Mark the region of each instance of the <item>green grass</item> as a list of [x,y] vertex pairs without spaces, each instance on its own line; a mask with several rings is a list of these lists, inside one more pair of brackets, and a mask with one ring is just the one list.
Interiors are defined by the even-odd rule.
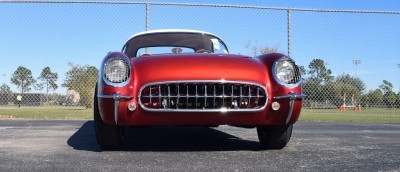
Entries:
[[400,123],[400,109],[373,108],[364,110],[360,112],[356,112],[349,110],[343,112],[336,109],[307,109],[303,108],[300,116],[299,121],[316,122],[350,122],[373,123]]
[[[400,123],[400,109],[388,109],[384,108],[380,109],[377,108],[373,109],[367,109],[360,112],[356,112],[349,110],[342,112],[337,109],[311,109],[303,108],[300,116],[299,121],[316,122],[351,122],[374,123]],[[93,119],[93,110],[75,107],[53,107],[34,107],[12,108],[0,108],[0,119],[45,119],[80,120],[89,120]]]
[[346,109],[346,111],[341,111],[338,109],[316,109],[302,108],[302,112],[307,113],[317,113],[328,114],[332,113],[343,114],[371,114],[390,115],[400,115],[400,109],[398,108],[372,108],[362,109],[362,111],[360,112],[354,112],[353,109],[349,108]]
[[31,108],[27,107],[25,108],[2,109],[0,109],[0,119],[49,119],[72,120],[84,120],[93,119],[93,109],[71,108],[48,107],[33,107]]

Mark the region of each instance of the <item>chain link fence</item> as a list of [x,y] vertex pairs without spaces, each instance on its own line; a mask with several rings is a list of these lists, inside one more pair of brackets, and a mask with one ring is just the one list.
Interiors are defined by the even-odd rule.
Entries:
[[301,66],[304,81],[303,90],[308,97],[304,102],[304,110],[319,110],[324,109],[328,112],[355,111],[359,113],[392,114],[400,114],[400,59],[397,52],[400,48],[400,12],[392,11],[365,11],[282,8],[255,6],[199,4],[152,2],[114,1],[0,1],[0,58],[0,109],[20,106],[47,106],[58,107],[71,106],[92,107],[93,88],[97,80],[99,64],[108,51],[120,51],[126,40],[133,34],[149,29],[188,29],[201,30],[214,33],[223,39],[228,46],[230,53],[254,56],[270,50],[288,54]]

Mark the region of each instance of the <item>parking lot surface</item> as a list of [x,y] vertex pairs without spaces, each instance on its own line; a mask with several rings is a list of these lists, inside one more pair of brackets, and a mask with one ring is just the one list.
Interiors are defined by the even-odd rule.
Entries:
[[122,150],[114,151],[102,151],[96,142],[93,125],[93,121],[66,121],[54,120],[50,121],[30,120],[0,120],[0,171],[133,171],[287,171],[341,171],[345,170],[358,171],[400,171],[400,124],[325,123],[308,123],[300,122],[295,124],[291,141],[283,150],[261,150],[255,129],[248,129],[225,126],[221,126],[217,128],[195,127],[182,127],[166,126],[142,128],[128,128],[126,132],[126,143]]

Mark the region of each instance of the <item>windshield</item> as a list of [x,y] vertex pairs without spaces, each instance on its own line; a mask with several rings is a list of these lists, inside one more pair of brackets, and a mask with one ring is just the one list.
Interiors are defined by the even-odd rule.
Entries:
[[136,57],[141,56],[151,55],[164,54],[174,54],[191,53],[195,53],[195,50],[190,48],[182,47],[181,47],[162,46],[158,47],[145,47],[138,49],[137,54],[136,52]]
[[197,33],[157,33],[153,34],[142,35],[135,37],[128,41],[124,48],[124,53],[128,55],[128,57],[136,57],[153,55],[158,54],[170,54],[193,53],[209,53],[224,54],[228,54],[228,50],[225,44],[218,38],[214,36]]

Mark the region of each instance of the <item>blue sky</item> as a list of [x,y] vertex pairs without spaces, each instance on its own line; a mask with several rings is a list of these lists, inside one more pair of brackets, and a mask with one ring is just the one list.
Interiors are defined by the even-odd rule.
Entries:
[[[67,64],[71,62],[75,64],[99,66],[102,59],[108,51],[119,51],[130,36],[145,29],[144,5],[69,4],[11,3],[0,3],[0,84],[5,82],[16,92],[16,87],[10,83],[10,78],[13,72],[21,65],[31,69],[36,79],[39,75],[42,69],[47,66],[60,75],[57,84],[61,85],[69,68]],[[292,32],[291,43],[292,57],[301,65],[307,66],[313,58],[323,58],[335,75],[346,73],[355,75],[356,67],[352,64],[352,60],[358,59],[363,61],[357,68],[357,74],[367,85],[367,89],[376,89],[385,78],[394,84],[396,93],[400,86],[400,69],[395,65],[400,63],[400,54],[396,51],[400,50],[400,15],[375,14],[334,13],[298,12],[292,11]],[[245,9],[168,6],[150,6],[150,29],[174,28],[204,30],[217,34],[223,39],[232,53],[250,55],[250,50],[245,48],[245,44],[250,43],[255,46],[269,46],[278,48],[280,52],[286,53],[287,48],[286,11]],[[174,0],[178,3],[195,3],[245,5],[280,7],[352,10],[400,11],[400,1],[394,0],[296,0],[230,1],[225,0],[217,1],[180,1]],[[65,93],[65,88],[59,88],[57,92]],[[155,2],[172,2],[167,0]]]

